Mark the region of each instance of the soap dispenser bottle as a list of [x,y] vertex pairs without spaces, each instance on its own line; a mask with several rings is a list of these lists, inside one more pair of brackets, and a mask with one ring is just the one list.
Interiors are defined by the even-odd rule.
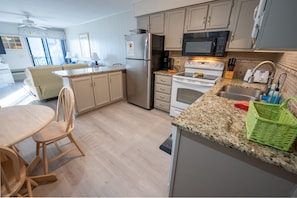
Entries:
[[280,102],[281,95],[280,97],[280,95],[278,86],[277,86],[274,84],[273,84],[270,90],[268,95],[268,99],[267,102],[270,103],[275,104],[279,104]]
[[268,102],[270,103],[279,104],[281,101],[281,97],[280,90],[283,86],[286,79],[287,75],[286,73],[281,73],[278,78],[277,83],[272,86],[269,92],[268,99],[267,103]]

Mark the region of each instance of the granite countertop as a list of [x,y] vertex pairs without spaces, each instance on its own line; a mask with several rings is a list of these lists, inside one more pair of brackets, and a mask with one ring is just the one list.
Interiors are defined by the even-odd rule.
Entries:
[[53,74],[57,75],[61,77],[66,77],[70,78],[73,77],[82,76],[86,75],[103,73],[119,71],[125,70],[125,66],[120,65],[116,65],[114,66],[102,66],[85,68],[69,70],[65,70],[53,71]]
[[297,148],[292,148],[287,152],[281,151],[277,149],[254,142],[248,140],[246,136],[245,119],[246,119],[247,111],[234,107],[236,101],[221,97],[215,95],[223,85],[231,84],[241,86],[258,88],[264,90],[264,85],[255,83],[249,84],[240,80],[233,80],[221,79],[216,85],[186,109],[177,117],[172,120],[172,124],[189,132],[207,139],[213,142],[215,142],[226,147],[236,149],[248,155],[259,159],[267,163],[272,164],[292,173],[297,174]]

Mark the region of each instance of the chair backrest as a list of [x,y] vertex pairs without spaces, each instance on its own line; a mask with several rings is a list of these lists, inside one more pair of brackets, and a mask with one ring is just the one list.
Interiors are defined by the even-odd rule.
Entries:
[[26,169],[25,165],[14,151],[8,147],[0,146],[0,152],[1,172],[1,196],[9,196],[16,195],[16,194],[24,184],[26,177]]
[[65,132],[67,132],[71,131],[74,127],[73,120],[74,108],[74,104],[75,102],[73,90],[72,91],[71,87],[63,87],[60,91],[58,98],[57,104],[56,119],[57,122],[61,122],[61,121],[65,122]]

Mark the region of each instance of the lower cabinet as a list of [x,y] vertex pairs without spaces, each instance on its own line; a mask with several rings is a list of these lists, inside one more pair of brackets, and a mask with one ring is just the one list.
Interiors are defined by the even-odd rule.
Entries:
[[93,109],[93,108],[102,106],[121,99],[123,98],[123,87],[122,72],[112,72],[110,73],[106,73],[86,76],[76,77],[72,78],[70,83],[75,95],[76,113],[80,113],[89,110]]
[[156,74],[155,79],[155,84],[154,103],[154,108],[155,108],[168,112],[170,111],[171,90],[172,79],[171,76],[167,76],[161,75]]
[[119,100],[123,98],[123,77],[122,72],[112,72],[114,73],[109,73],[109,86],[110,100],[111,102]]

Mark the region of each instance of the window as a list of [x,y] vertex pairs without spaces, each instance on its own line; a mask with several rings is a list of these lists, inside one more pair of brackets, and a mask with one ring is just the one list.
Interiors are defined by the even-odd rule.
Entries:
[[84,57],[89,58],[90,56],[90,52],[89,37],[88,33],[81,33],[80,35],[79,33],[79,38],[81,50],[82,57]]
[[66,53],[65,48],[64,40],[48,38],[27,37],[27,42],[28,42],[32,58],[35,66],[46,65],[60,65],[65,63],[65,58],[64,58]]
[[3,44],[6,49],[23,49],[21,42],[20,37],[16,36],[1,36],[2,38]]

